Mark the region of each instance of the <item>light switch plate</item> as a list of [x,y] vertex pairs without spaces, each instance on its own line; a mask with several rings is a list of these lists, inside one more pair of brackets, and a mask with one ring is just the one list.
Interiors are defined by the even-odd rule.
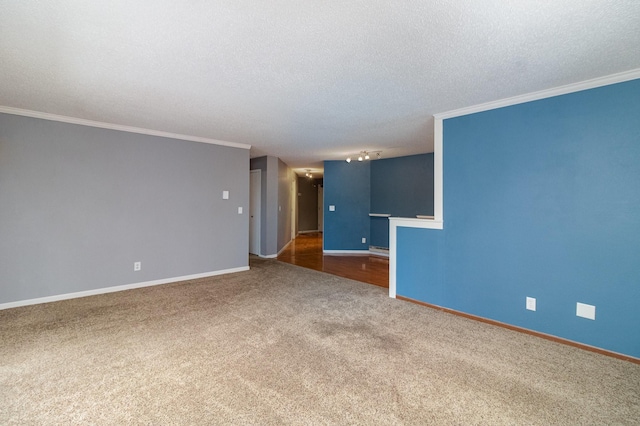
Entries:
[[243,207],[238,207],[238,214],[242,214],[243,212]]
[[329,211],[335,211],[335,205],[329,205]]
[[229,199],[229,191],[223,191],[223,195],[222,198],[225,199]]

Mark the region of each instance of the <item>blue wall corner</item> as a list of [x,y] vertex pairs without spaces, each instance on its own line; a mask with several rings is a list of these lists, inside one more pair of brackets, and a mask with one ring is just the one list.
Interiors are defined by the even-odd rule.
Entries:
[[[389,222],[387,217],[369,217],[369,213],[389,214],[396,217],[410,217],[414,218],[418,215],[433,215],[434,174],[433,169],[434,163],[433,153],[362,162],[325,161],[325,186],[324,190],[325,202],[325,225],[324,232],[325,250],[366,250],[371,246],[389,248]],[[330,212],[327,207],[331,204],[336,205],[336,212]],[[367,243],[361,244],[361,237],[367,238]],[[339,209],[336,203],[342,204]]]
[[[446,120],[444,124],[444,231],[408,229],[398,232],[398,259],[397,294],[640,358],[640,311],[636,306],[640,291],[640,79],[617,84]],[[576,302],[596,305],[596,321],[575,316]],[[537,312],[525,310],[526,296],[537,298]]]
[[[369,222],[370,196],[370,162],[365,162],[325,161],[324,166],[324,250],[368,250],[370,237]],[[329,211],[329,205],[335,205],[335,211]],[[367,243],[362,243],[362,237],[366,238]]]

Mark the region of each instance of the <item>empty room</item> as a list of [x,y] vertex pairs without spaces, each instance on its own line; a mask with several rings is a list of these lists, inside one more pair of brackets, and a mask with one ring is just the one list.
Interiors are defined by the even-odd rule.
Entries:
[[628,0],[505,1],[483,0],[328,2],[309,1],[95,2],[3,1],[0,10],[0,424],[332,424],[466,424],[493,425],[640,424],[640,2]]

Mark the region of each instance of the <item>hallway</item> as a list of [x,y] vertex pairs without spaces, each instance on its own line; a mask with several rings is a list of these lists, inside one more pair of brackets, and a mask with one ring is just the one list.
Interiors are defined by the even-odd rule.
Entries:
[[315,270],[387,288],[389,284],[389,259],[385,257],[372,255],[323,255],[322,248],[322,232],[315,232],[306,234],[299,234],[276,259],[280,261]]

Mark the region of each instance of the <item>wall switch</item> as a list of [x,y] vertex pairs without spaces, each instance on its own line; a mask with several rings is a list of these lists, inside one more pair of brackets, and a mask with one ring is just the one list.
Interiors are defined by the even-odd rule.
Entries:
[[238,214],[242,214],[243,212],[243,207],[238,207]]
[[223,193],[222,198],[226,200],[227,199],[229,199],[229,191],[225,191],[227,190],[223,191]]
[[281,210],[281,206],[279,206],[278,209],[279,213]]
[[335,205],[329,205],[329,211],[335,211]]
[[134,262],[134,271],[140,271],[141,269],[141,262]]
[[597,308],[593,305],[586,304],[580,303],[578,301],[576,308],[576,314],[577,316],[593,320],[595,320],[595,308]]
[[536,311],[536,299],[531,297],[526,297],[526,308],[527,310]]
[[366,243],[366,239],[364,236],[361,241],[362,241],[363,245],[364,244]]

